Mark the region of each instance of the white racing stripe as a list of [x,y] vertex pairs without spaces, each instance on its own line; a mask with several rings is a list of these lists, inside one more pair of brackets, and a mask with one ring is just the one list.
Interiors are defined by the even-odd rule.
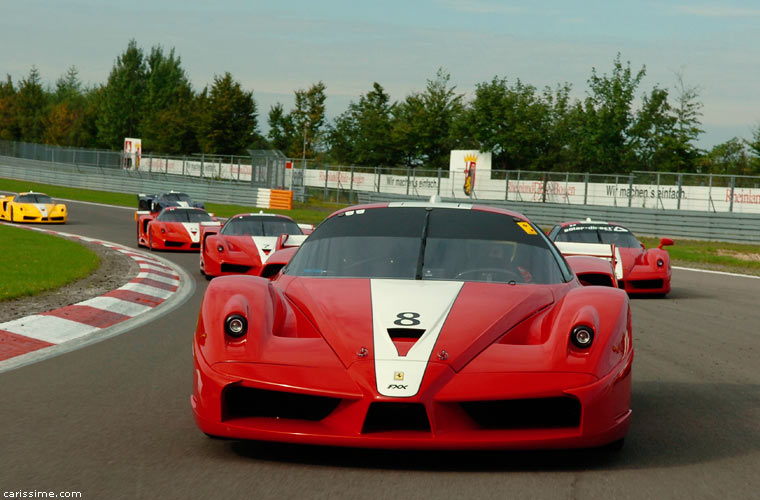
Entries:
[[[441,330],[464,282],[445,281],[373,280],[371,282],[371,292],[376,383],[379,394],[392,397],[411,397],[418,393],[427,366]],[[424,333],[404,356],[400,356],[388,332],[389,328],[400,328],[423,329]]]
[[[256,247],[260,257],[262,264],[265,263],[268,258],[274,251],[278,237],[256,236],[252,236],[252,239]],[[269,251],[269,253],[265,253],[265,249]]]
[[46,217],[48,216],[47,209],[47,205],[45,204],[37,203],[32,204],[38,209],[42,217]]
[[183,221],[182,225],[190,237],[192,243],[199,243],[200,239],[200,227],[199,223],[184,223]]

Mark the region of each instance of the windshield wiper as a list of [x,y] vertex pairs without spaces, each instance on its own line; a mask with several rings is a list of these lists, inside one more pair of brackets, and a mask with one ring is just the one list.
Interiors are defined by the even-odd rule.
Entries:
[[415,277],[416,280],[422,280],[423,269],[424,265],[424,257],[426,248],[427,236],[430,215],[432,210],[431,208],[426,208],[426,215],[421,237],[421,243],[419,252]]

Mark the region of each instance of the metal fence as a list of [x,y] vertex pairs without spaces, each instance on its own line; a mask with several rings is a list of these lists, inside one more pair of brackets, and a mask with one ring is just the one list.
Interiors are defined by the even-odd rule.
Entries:
[[571,205],[591,205],[668,210],[753,213],[760,214],[760,177],[732,175],[710,175],[640,171],[629,174],[604,174],[520,171],[490,171],[475,180],[472,191],[466,194],[463,188],[466,177],[464,171],[386,168],[364,168],[323,165],[309,165],[293,171],[294,185],[299,186],[309,195],[350,202],[357,198],[357,194],[370,192],[397,195],[426,197],[437,195],[463,201],[486,202],[510,201],[540,203],[561,203]]
[[[682,210],[656,210],[640,208],[597,206],[581,206],[558,203],[538,203],[519,201],[489,201],[484,204],[506,208],[523,214],[542,227],[549,228],[562,221],[583,220],[588,219],[604,221],[613,221],[624,225],[638,234],[651,236],[724,241],[760,244],[760,217],[752,214],[699,212]],[[358,195],[358,203],[367,203],[418,200],[426,200],[420,197],[371,192],[365,192]],[[462,202],[458,199],[442,197],[442,201]]]
[[287,159],[280,152],[260,151],[249,151],[249,156],[196,154],[181,156],[173,156],[146,154],[140,158],[139,165],[133,164],[133,155],[126,155],[122,152],[79,148],[72,148],[41,144],[0,140],[0,156],[76,166],[95,167],[114,171],[127,170],[144,174],[169,174],[218,180],[231,180],[247,183],[254,187],[281,188],[285,186],[285,168]]

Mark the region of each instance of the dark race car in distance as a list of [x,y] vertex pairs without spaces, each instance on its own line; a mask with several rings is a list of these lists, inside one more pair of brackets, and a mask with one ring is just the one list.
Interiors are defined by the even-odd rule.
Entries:
[[[300,226],[294,222],[292,218],[282,215],[268,214],[262,213],[241,214],[231,217],[221,228],[205,224],[201,226],[201,238],[202,244],[200,260],[200,271],[209,279],[216,276],[236,274],[270,277],[274,276],[288,261],[275,257],[275,253],[285,248],[297,248],[306,238]],[[287,253],[287,259],[294,252]]]
[[149,211],[154,213],[158,213],[165,208],[174,206],[188,208],[188,207],[205,209],[205,204],[201,202],[194,202],[188,194],[172,190],[168,192],[155,195],[138,194],[138,210],[143,211]]
[[668,238],[662,238],[657,248],[646,249],[630,230],[620,224],[589,220],[566,222],[555,225],[549,233],[549,238],[556,243],[567,242],[605,244],[614,244],[620,255],[622,262],[622,277],[618,281],[618,286],[631,294],[654,295],[665,295],[670,292],[672,271],[668,252],[662,247],[674,244],[673,240]]
[[201,223],[210,224],[220,224],[204,210],[196,208],[168,207],[157,214],[147,211],[136,211],[135,216],[137,223],[137,240],[138,246],[145,246],[153,250],[173,250],[200,251]]
[[[633,353],[631,313],[627,293],[612,286],[583,286],[549,239],[521,214],[497,208],[459,204],[405,202],[356,206],[337,211],[318,226],[274,280],[248,276],[224,276],[211,281],[204,296],[193,341],[194,363],[192,407],[199,429],[211,436],[310,444],[400,449],[566,448],[620,445],[629,428]],[[588,257],[591,267],[610,263]]]

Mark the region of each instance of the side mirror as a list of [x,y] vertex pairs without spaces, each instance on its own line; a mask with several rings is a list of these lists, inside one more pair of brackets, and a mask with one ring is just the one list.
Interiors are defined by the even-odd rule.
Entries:
[[658,247],[660,249],[661,249],[665,246],[670,246],[674,245],[674,241],[672,239],[668,238],[662,238]]

